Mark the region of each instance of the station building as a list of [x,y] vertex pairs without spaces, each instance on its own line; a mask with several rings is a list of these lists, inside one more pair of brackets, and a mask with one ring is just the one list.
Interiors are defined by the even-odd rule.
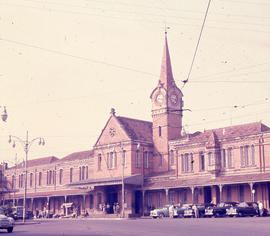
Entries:
[[[107,122],[92,149],[80,152],[73,153],[61,159],[54,156],[29,160],[27,164],[27,209],[34,212],[41,211],[45,208],[52,214],[69,214],[70,209],[75,208],[78,215],[86,213],[93,217],[104,216],[103,206],[107,205],[106,216],[115,215],[114,206],[117,202],[125,217],[138,216],[149,213],[150,209],[160,207],[167,204],[202,203],[210,202],[217,203],[223,201],[262,201],[265,207],[269,210],[270,178],[270,128],[260,122],[232,126],[192,133],[184,133],[182,128],[183,106],[183,94],[176,84],[173,76],[166,34],[160,77],[150,96],[152,103],[152,122],[119,116],[112,108]],[[23,163],[12,167],[2,166],[2,173],[11,190],[2,195],[2,203],[11,202],[16,205],[23,205],[25,178],[25,169]]]

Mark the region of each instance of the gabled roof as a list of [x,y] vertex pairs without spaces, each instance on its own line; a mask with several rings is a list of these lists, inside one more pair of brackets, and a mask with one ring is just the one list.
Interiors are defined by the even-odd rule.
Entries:
[[139,140],[143,141],[152,142],[153,141],[152,136],[152,122],[134,119],[118,116],[117,115],[117,120],[119,121],[121,125],[124,129],[128,136],[133,140]]
[[[41,165],[45,165],[50,164],[54,162],[60,160],[56,157],[54,156],[50,156],[48,157],[38,158],[30,160],[27,161],[27,167],[32,167]],[[18,164],[16,168],[22,168],[24,167],[24,162],[22,162]],[[8,169],[10,169],[15,168],[15,166],[12,167]]]
[[207,148],[214,148],[218,146],[218,142],[217,137],[214,131],[213,130],[209,131],[211,132],[208,140],[206,144]]
[[[245,124],[232,126],[221,128],[209,130],[204,131],[203,133],[201,132],[196,132],[193,134],[189,134],[187,135],[188,137],[187,142],[184,142],[185,144],[190,143],[194,143],[199,142],[197,143],[207,142],[211,139],[211,135],[213,139],[213,133],[215,136],[215,141],[224,139],[228,139],[253,135],[259,134],[266,131],[270,131],[270,128],[260,122],[253,122],[255,123],[251,123]],[[186,139],[187,137],[184,136],[183,139]]]
[[94,154],[93,150],[89,150],[85,151],[77,152],[67,155],[69,156],[67,156],[59,160],[61,162],[68,161],[79,160],[86,159],[93,156],[93,152]]

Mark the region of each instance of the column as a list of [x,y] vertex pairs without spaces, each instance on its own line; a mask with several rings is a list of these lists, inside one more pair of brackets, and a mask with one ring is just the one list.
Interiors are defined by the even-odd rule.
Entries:
[[167,188],[165,189],[166,199],[166,204],[169,204],[169,189]]
[[250,197],[251,201],[255,202],[254,201],[254,197],[255,191],[253,188],[254,184],[255,183],[252,182],[248,183],[250,187]]
[[178,171],[179,173],[178,164],[178,152],[176,149],[175,153],[175,157],[176,167],[176,178],[178,178]]
[[223,202],[222,192],[223,188],[223,186],[221,183],[219,186],[218,184],[219,190],[219,201],[222,202]]
[[47,197],[47,205],[46,210],[47,208],[49,214],[50,210],[50,197]]
[[145,190],[142,190],[142,216],[144,216],[145,204]]
[[31,211],[33,211],[34,199],[35,198],[31,198],[31,206],[30,207]]
[[195,188],[193,185],[191,188],[191,190],[192,204],[194,204],[194,194],[195,190],[194,192]]
[[86,195],[83,195],[83,213],[85,216],[86,210]]

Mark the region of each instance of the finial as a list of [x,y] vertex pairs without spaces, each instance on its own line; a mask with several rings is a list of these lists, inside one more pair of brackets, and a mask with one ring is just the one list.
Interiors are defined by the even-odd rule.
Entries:
[[111,110],[110,114],[114,116],[115,114],[115,109],[113,108],[111,108]]
[[165,37],[167,37],[167,30],[171,28],[167,26],[165,22]]

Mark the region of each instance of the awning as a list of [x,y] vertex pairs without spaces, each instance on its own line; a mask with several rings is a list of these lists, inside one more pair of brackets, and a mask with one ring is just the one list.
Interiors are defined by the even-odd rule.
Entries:
[[121,176],[109,178],[92,179],[76,182],[72,183],[67,185],[67,187],[73,187],[81,189],[86,189],[93,190],[95,186],[100,186],[117,185],[122,184],[122,181],[124,181],[124,184],[134,185],[141,186],[143,181],[143,179],[142,175],[133,175],[129,176],[124,176],[123,180]]

